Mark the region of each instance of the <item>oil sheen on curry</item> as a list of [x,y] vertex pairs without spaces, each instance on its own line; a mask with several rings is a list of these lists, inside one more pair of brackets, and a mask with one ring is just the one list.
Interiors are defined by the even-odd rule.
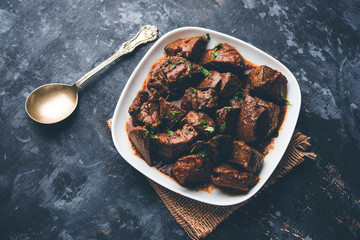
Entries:
[[185,187],[198,188],[200,186],[213,185],[227,192],[239,194],[249,191],[259,180],[258,174],[263,164],[265,156],[272,147],[272,140],[276,137],[281,126],[287,109],[287,79],[283,74],[267,66],[258,66],[246,61],[234,47],[224,42],[211,46],[207,46],[210,35],[175,40],[165,47],[166,56],[160,59],[153,64],[143,86],[129,108],[130,119],[127,127],[129,138],[138,155],[149,165],[155,167]]

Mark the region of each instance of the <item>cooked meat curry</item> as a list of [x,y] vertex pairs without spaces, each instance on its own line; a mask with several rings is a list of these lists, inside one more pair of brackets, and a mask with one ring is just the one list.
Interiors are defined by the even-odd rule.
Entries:
[[208,183],[212,184],[226,191],[241,193],[247,191],[259,182],[258,174],[263,164],[265,156],[271,147],[272,141],[277,135],[287,109],[287,79],[283,74],[267,66],[257,66],[245,60],[236,48],[226,43],[218,43],[211,49],[206,49],[209,35],[179,39],[170,43],[164,48],[166,56],[153,64],[143,86],[133,101],[129,109],[130,119],[128,131],[130,140],[137,152],[148,165],[156,167],[167,174],[183,186],[194,187]]

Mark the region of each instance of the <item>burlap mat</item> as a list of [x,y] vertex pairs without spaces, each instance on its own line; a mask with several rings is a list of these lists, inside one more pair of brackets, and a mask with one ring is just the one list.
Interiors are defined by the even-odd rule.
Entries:
[[[206,236],[214,230],[218,225],[235,211],[260,194],[265,189],[273,184],[296,166],[300,164],[307,158],[313,158],[317,157],[314,153],[306,152],[306,148],[310,145],[308,141],[310,138],[297,131],[295,131],[288,147],[281,161],[272,175],[267,182],[255,196],[247,201],[236,205],[223,207],[211,205],[196,201],[182,196],[167,189],[148,179],[149,182],[176,220],[184,229],[188,234],[191,239],[197,240]],[[107,122],[110,129],[112,125],[112,118]]]

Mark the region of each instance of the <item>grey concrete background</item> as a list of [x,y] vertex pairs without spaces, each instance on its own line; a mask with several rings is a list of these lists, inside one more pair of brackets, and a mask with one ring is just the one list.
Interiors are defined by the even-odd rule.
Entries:
[[360,134],[360,56],[359,52],[360,2],[355,0],[303,1],[270,0],[218,1],[167,1],[163,0],[145,1],[84,0],[40,1],[11,0],[0,2],[0,124],[1,128],[0,153],[0,239],[186,239],[187,235],[168,212],[144,177],[123,160],[114,147],[105,121],[111,116],[125,84],[135,67],[152,44],[141,47],[83,85],[80,92],[80,106],[70,118],[56,126],[44,126],[31,121],[25,112],[24,103],[27,95],[35,88],[43,84],[57,82],[72,83],[115,51],[123,42],[133,36],[142,25],[149,24],[158,26],[160,36],[173,29],[184,26],[200,26],[226,33],[250,43],[277,58],[287,66],[298,79],[302,91],[303,103],[297,129],[311,137],[312,149],[320,158],[305,162],[219,226],[207,239],[355,239],[360,237],[360,180],[359,176]]

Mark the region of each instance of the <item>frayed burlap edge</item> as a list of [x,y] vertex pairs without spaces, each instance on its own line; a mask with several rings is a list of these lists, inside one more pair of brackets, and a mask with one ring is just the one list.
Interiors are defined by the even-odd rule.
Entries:
[[[276,180],[284,176],[296,166],[302,163],[307,158],[313,158],[317,157],[314,153],[306,152],[306,148],[310,145],[308,137],[297,131],[296,130],[282,159],[274,172],[268,181],[254,197],[243,203],[231,206],[216,206],[203,203],[184,197],[161,186],[149,179],[148,180],[175,219],[185,230],[191,239],[197,240],[206,236],[210,233],[223,221],[235,211],[259,195],[262,191],[276,182]],[[110,119],[107,124],[111,130],[112,119]]]

